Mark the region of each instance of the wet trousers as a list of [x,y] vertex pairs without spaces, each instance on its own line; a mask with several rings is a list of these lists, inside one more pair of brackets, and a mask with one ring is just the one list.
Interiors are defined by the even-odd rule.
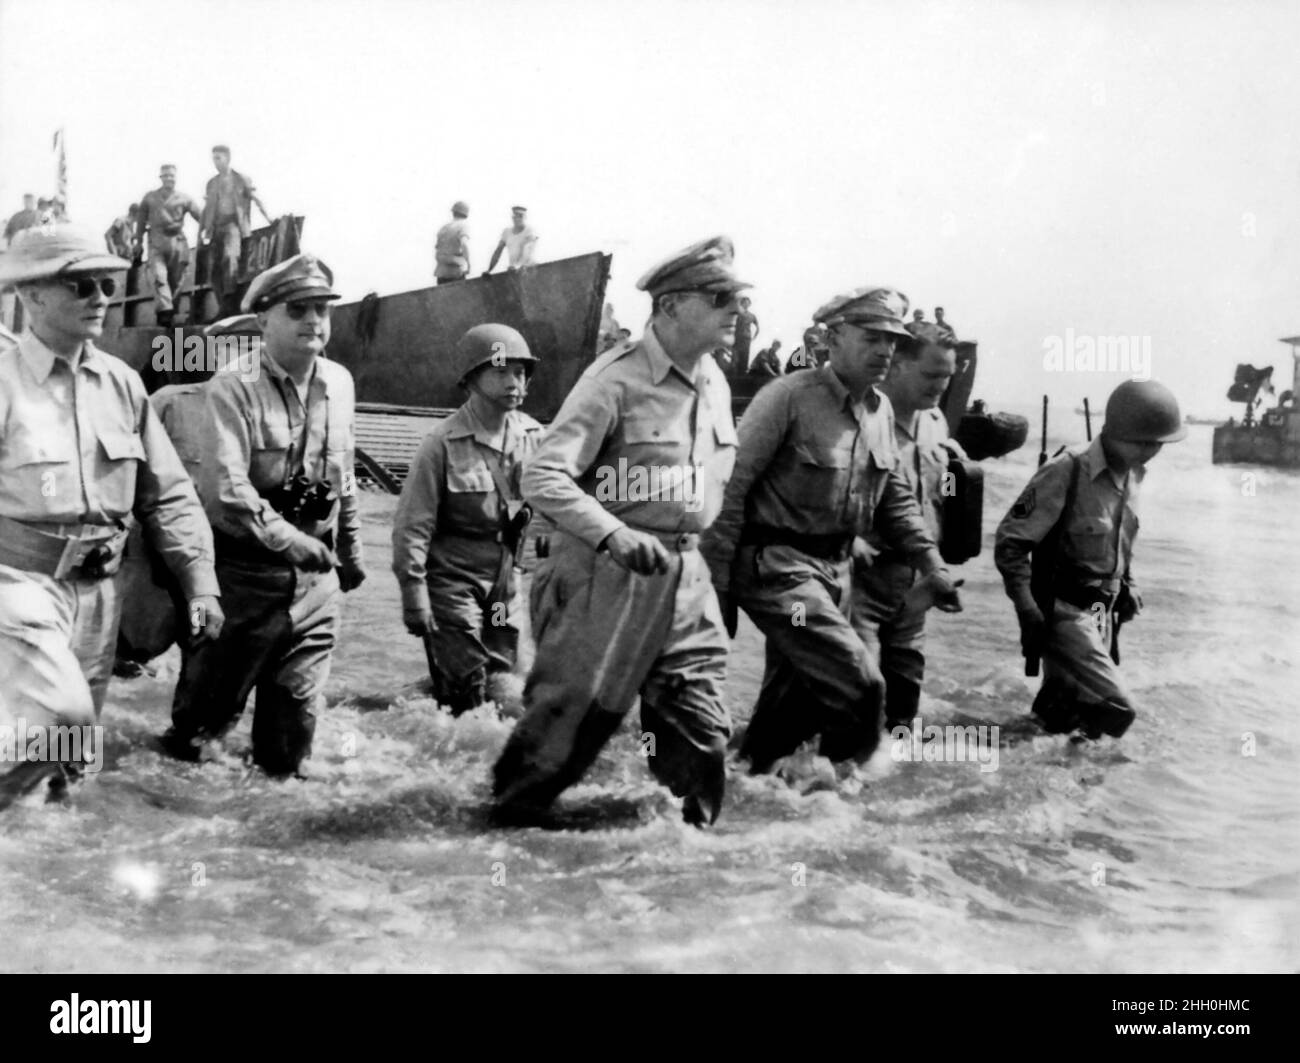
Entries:
[[[0,728],[13,729],[16,744],[35,728],[88,726],[96,724],[102,710],[111,673],[121,608],[119,583],[114,578],[95,580],[56,580],[51,577],[0,564]],[[0,762],[0,808],[52,775],[58,778],[61,767],[52,761],[21,761],[15,764]],[[65,744],[66,770],[75,774],[76,754]]]
[[1101,608],[1085,610],[1057,598],[1044,657],[1044,679],[1032,708],[1049,732],[1067,733],[1080,727],[1092,739],[1106,733],[1119,738],[1136,717],[1132,702],[1109,651],[1114,612]]
[[53,577],[0,565],[0,725],[22,717],[31,726],[94,724],[102,710],[111,673],[121,610],[120,585],[116,578],[93,580],[57,580]]
[[286,566],[249,563],[219,558],[216,567],[226,621],[218,641],[189,647],[175,694],[169,743],[172,749],[224,735],[238,720],[253,689],[257,689],[252,732],[254,762],[272,775],[293,774],[310,754],[315,728],[315,710],[326,685],[337,630],[340,594],[337,573],[311,573]]
[[627,571],[610,556],[561,531],[552,538],[551,551],[535,573],[530,599],[536,659],[525,688],[525,709],[494,769],[494,793],[501,805],[544,806],[582,777],[640,694],[643,748],[654,776],[677,796],[698,800],[711,822],[721,809],[724,786],[724,756],[731,725],[722,699],[728,643],[708,569],[693,540],[662,536],[671,556],[668,572],[646,576]]
[[874,656],[850,623],[852,596],[850,562],[816,558],[788,545],[741,546],[733,567],[731,591],[736,602],[766,636],[766,668],[760,692],[741,750],[755,773],[769,772],[775,761],[794,752],[802,743],[820,734],[820,754],[834,761],[867,759],[878,745],[886,685]]
[[492,539],[439,535],[431,543],[426,581],[433,615],[438,630],[428,639],[436,667],[432,676],[436,699],[457,715],[483,702],[487,674],[512,671],[517,658],[520,604],[512,553]]
[[924,648],[926,610],[904,607],[904,597],[915,581],[915,571],[909,564],[886,560],[853,574],[851,620],[853,627],[879,665],[886,686],[885,705],[885,730],[908,724],[917,714],[925,664]]

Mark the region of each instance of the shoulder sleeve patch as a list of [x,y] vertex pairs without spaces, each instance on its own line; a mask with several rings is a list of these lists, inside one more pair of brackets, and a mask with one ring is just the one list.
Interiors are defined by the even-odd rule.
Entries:
[[1026,519],[1033,513],[1036,503],[1036,490],[1031,485],[1024,490],[1011,509],[1010,514],[1015,519]]

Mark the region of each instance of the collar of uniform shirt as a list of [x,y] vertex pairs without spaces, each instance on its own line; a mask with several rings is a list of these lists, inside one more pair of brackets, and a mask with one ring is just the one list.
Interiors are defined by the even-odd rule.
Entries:
[[698,389],[703,380],[701,368],[707,355],[701,357],[697,365],[695,379],[688,378],[664,350],[654,331],[653,325],[648,325],[645,330],[642,341],[650,364],[652,380],[659,387],[671,372],[675,371],[682,380],[694,389]]
[[[45,383],[54,367],[55,359],[59,357],[28,329],[20,339],[18,346],[20,354],[36,381],[41,384]],[[75,366],[70,362],[70,368],[85,368],[100,375],[105,368],[100,359],[104,356],[87,340],[83,344]]]
[[[830,366],[827,365],[812,371],[822,374],[821,378],[824,386],[828,388],[842,406],[847,405],[851,413],[858,404],[854,403],[852,395],[842,381]],[[869,387],[864,397],[864,404],[869,412],[874,413],[879,409],[881,396],[874,387]]]
[[[299,388],[298,384],[280,364],[262,346],[262,365],[268,370],[270,375],[282,383],[287,384],[297,392]],[[323,359],[318,355],[306,384],[309,391],[318,381],[327,395],[329,390],[328,374],[319,370]]]
[[473,437],[477,442],[491,449],[504,452],[509,450],[511,419],[508,412],[504,420],[503,433],[504,447],[498,441],[468,406],[464,405],[452,415],[453,421],[446,433],[447,439]]
[[922,419],[931,415],[934,411],[924,410],[916,411],[914,422],[916,429],[915,435],[898,415],[897,407],[895,407],[895,418],[894,422],[896,431],[902,434],[911,442],[916,442],[916,437],[920,435],[921,429]]
[[[1107,461],[1099,434],[1091,443],[1081,457],[1090,480],[1094,480],[1104,472],[1109,473],[1113,483],[1118,489],[1123,489],[1125,481],[1125,476],[1115,474]],[[1127,472],[1140,484],[1145,476],[1145,466],[1136,465]]]

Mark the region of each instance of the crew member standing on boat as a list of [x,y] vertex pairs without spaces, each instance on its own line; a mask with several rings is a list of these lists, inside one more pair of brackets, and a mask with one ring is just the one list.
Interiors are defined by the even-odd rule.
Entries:
[[251,208],[255,204],[267,223],[271,224],[271,218],[258,194],[253,181],[249,176],[231,168],[231,149],[223,143],[212,148],[212,161],[218,173],[207,182],[200,240],[209,245],[209,277],[218,302],[218,319],[239,313],[237,294],[238,274],[244,241],[251,235]]
[[[1074,446],[1038,469],[997,529],[995,561],[1016,609],[1025,656],[1044,660],[1044,679],[1031,709],[1049,733],[1068,733],[1079,728],[1088,738],[1123,735],[1137,715],[1119,674],[1116,626],[1134,619],[1142,604],[1131,574],[1132,548],[1138,529],[1137,500],[1146,465],[1167,443],[1182,440],[1187,435],[1175,395],[1157,381],[1127,381],[1108,398],[1103,429],[1091,443]],[[1042,559],[1030,557],[1037,550],[1047,551]]]
[[821,734],[821,754],[834,762],[865,761],[878,744],[885,687],[876,661],[850,623],[851,556],[862,551],[861,535],[872,529],[927,577],[934,596],[950,602],[957,596],[906,479],[899,473],[890,402],[873,387],[885,378],[898,341],[911,339],[903,326],[908,299],[890,288],[864,288],[837,297],[817,311],[814,320],[829,327],[830,365],[781,377],[759,390],[739,425],[739,450],[722,509],[703,546],[731,632],[735,630],[735,608],[742,607],[767,638],[767,669],[741,752],[755,774],[766,772],[811,737]]
[[351,591],[364,580],[354,479],[354,387],[348,370],[320,356],[330,336],[330,303],[337,298],[329,268],[311,255],[299,254],[256,276],[244,296],[244,309],[256,312],[263,339],[259,374],[218,373],[205,386],[205,432],[198,487],[215,532],[218,576],[230,622],[222,638],[189,654],[175,693],[172,728],[163,739],[166,750],[181,759],[200,760],[207,743],[223,736],[239,717],[253,688],[258,689],[252,735],[254,762],[272,776],[298,775],[311,751],[316,712],[328,676],[342,592]]
[[470,271],[468,217],[470,207],[463,201],[458,201],[452,205],[452,220],[439,228],[435,242],[435,277],[437,285],[463,280],[468,277]]
[[508,269],[513,272],[524,269],[534,264],[538,234],[527,222],[527,209],[522,206],[514,206],[512,210],[512,225],[503,231],[498,244],[492,255],[485,276],[492,272],[503,251],[508,252]]
[[646,273],[636,285],[653,297],[652,317],[641,341],[615,348],[596,359],[574,386],[524,472],[525,499],[558,527],[549,556],[535,573],[531,604],[537,654],[525,693],[526,710],[494,768],[494,793],[503,811],[543,807],[583,775],[640,693],[644,749],[653,775],[683,801],[683,817],[696,826],[715,821],[721,808],[725,786],[724,757],[730,725],[722,697],[728,643],[698,541],[718,512],[736,452],[728,385],[709,352],[734,340],[738,291],[749,287],[732,272],[733,245],[722,236],[692,246]]
[[[116,573],[132,516],[142,521],[187,598],[194,634],[210,640],[220,632],[223,618],[213,566],[212,534],[192,485],[149,402],[139,376],[124,362],[97,349],[108,301],[128,261],[106,254],[100,236],[69,225],[24,230],[0,259],[0,287],[16,285],[29,325],[16,345],[0,345],[0,678],[0,706],[32,727],[94,725],[102,708],[111,671],[121,605]],[[30,762],[12,770],[1,785],[9,796],[36,784],[57,765]]]
[[201,207],[193,197],[176,190],[176,166],[165,163],[160,170],[160,187],[145,194],[140,204],[136,219],[135,248],[137,254],[141,251],[146,233],[148,237],[148,267],[154,288],[156,321],[161,327],[172,327],[176,301],[189,259],[189,245],[184,233],[184,221],[187,213],[197,221],[202,217]]
[[[888,375],[878,390],[890,400],[894,416],[894,439],[900,468],[917,500],[927,532],[937,545],[941,541],[945,475],[949,465],[949,448],[964,456],[958,444],[949,438],[948,422],[937,406],[956,370],[955,340],[938,326],[915,319],[906,326],[916,339],[912,342],[899,341]],[[866,537],[867,555],[854,566],[852,624],[871,654],[878,657],[885,686],[885,731],[910,723],[917,713],[925,665],[925,621],[929,603],[923,596],[908,595],[920,575],[907,555],[890,546],[877,526]]]
[[502,700],[494,681],[514,668],[518,646],[516,561],[530,516],[519,489],[523,463],[537,448],[543,426],[520,410],[536,361],[521,333],[501,324],[483,324],[470,329],[457,344],[460,384],[469,393],[466,403],[425,437],[407,476],[393,522],[393,567],[402,595],[403,620],[408,631],[427,640],[435,697],[456,716],[489,700]]

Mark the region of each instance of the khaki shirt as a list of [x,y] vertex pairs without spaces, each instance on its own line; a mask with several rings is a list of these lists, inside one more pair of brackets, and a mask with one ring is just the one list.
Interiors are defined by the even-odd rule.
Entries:
[[523,474],[523,492],[530,504],[560,527],[595,548],[610,534],[627,526],[657,532],[701,532],[715,521],[735,461],[736,440],[727,381],[711,356],[702,356],[691,379],[675,366],[649,327],[641,341],[613,348],[596,359],[571,390]]
[[405,482],[394,519],[392,568],[399,582],[404,607],[429,608],[425,582],[430,544],[440,535],[492,540],[499,533],[502,502],[488,462],[496,463],[510,492],[510,501],[522,500],[520,485],[524,460],[536,451],[542,435],[542,426],[530,416],[517,410],[507,413],[504,448],[499,450],[488,431],[465,404],[425,436]]
[[[949,426],[943,414],[938,408],[918,411],[915,438],[896,416],[894,422],[895,443],[898,455],[898,469],[903,474],[919,504],[926,529],[936,544],[941,542],[943,506],[943,480],[948,467],[948,452],[945,443],[960,451],[959,446],[948,438]],[[877,528],[873,530],[867,541],[887,560],[899,560],[887,546]]]
[[13,347],[0,344],[0,516],[31,523],[114,525],[127,523],[132,514],[139,518],[187,597],[220,594],[213,568],[212,534],[187,473],[147,397],[139,375],[120,360],[86,342],[74,369],[28,330]]
[[205,189],[205,202],[200,223],[202,232],[210,232],[217,226],[232,222],[237,224],[242,237],[247,238],[251,232],[251,209],[256,190],[253,180],[248,176],[230,168],[225,176],[219,173],[210,178]]
[[1020,605],[1030,603],[1031,549],[1051,532],[1063,510],[1070,480],[1072,456],[1080,461],[1074,505],[1067,516],[1062,539],[1061,560],[1080,582],[1117,584],[1129,568],[1133,543],[1138,530],[1137,497],[1145,469],[1138,467],[1118,476],[1108,467],[1100,436],[1089,444],[1079,444],[1039,468],[997,529],[994,556],[1009,596]]
[[728,587],[729,570],[745,524],[809,535],[869,535],[873,533],[915,562],[924,573],[944,567],[931,536],[927,533],[915,496],[898,466],[892,411],[888,398],[871,388],[862,404],[857,404],[833,370],[828,366],[776,379],[757,393],[741,421],[735,474],[728,485],[722,511],[703,546],[717,586]]
[[443,225],[437,233],[435,243],[435,277],[445,279],[462,277],[469,269],[468,251],[469,233],[467,219],[456,219]]
[[174,190],[170,193],[160,188],[149,192],[142,199],[137,217],[137,239],[143,241],[144,232],[148,232],[151,249],[160,249],[171,246],[172,241],[183,238],[183,225],[187,212],[198,220],[201,216],[201,208],[197,201],[187,194]]
[[360,522],[354,480],[355,438],[354,384],[349,370],[318,355],[310,382],[305,410],[293,381],[262,346],[258,378],[246,382],[238,372],[220,372],[203,385],[205,400],[198,491],[214,528],[236,537],[252,537],[272,551],[283,551],[296,530],[261,494],[281,486],[301,468],[310,481],[329,483],[340,499],[331,518],[305,529],[312,535],[335,531],[339,560],[361,564]]
[[150,401],[188,474],[197,484],[198,468],[202,463],[205,399],[205,381],[164,386],[150,395]]

